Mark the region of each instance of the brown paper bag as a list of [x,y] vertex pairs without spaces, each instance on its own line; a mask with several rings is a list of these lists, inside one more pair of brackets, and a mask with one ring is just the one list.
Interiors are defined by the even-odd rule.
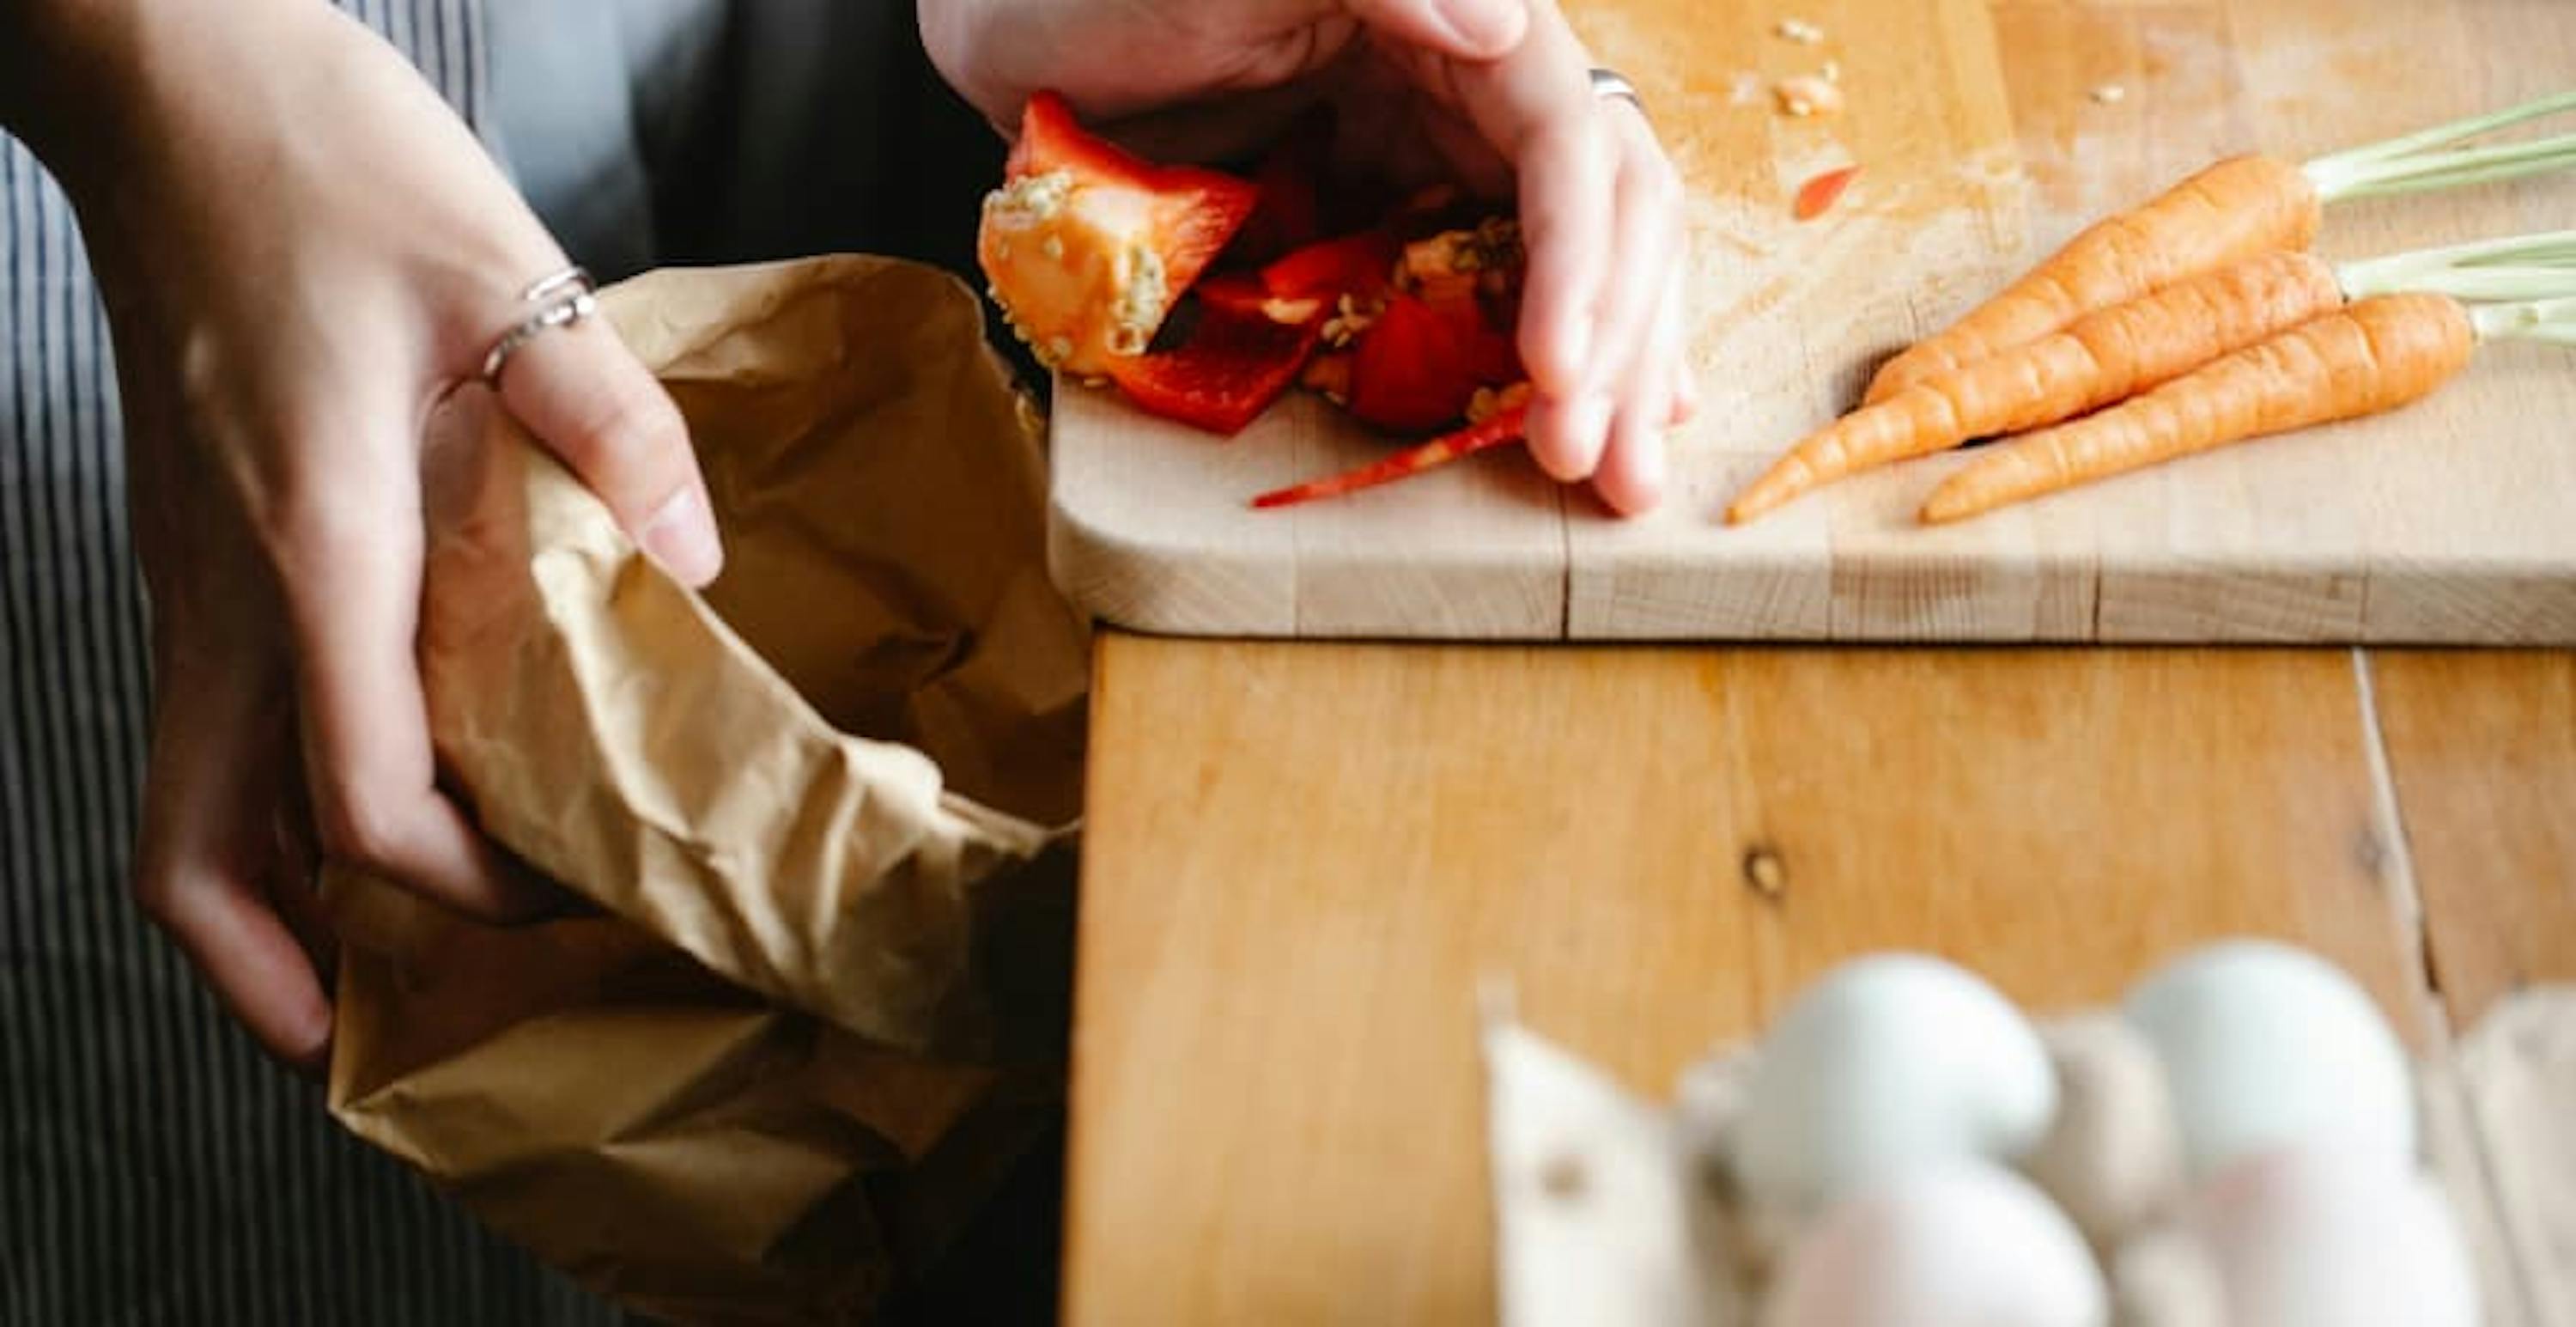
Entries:
[[727,572],[703,597],[684,591],[643,560],[597,502],[474,391],[433,425],[432,530],[422,621],[423,674],[442,765],[492,837],[601,913],[513,930],[476,925],[365,879],[335,877],[328,886],[346,941],[330,1107],[345,1126],[406,1160],[492,1226],[606,1294],[678,1323],[856,1322],[902,1272],[932,1257],[1058,1101],[1070,949],[1070,826],[1078,811],[1086,627],[1046,581],[1037,422],[982,341],[977,302],[948,276],[894,260],[834,258],[754,268],[654,273],[603,293],[603,308],[687,415],[729,549]]

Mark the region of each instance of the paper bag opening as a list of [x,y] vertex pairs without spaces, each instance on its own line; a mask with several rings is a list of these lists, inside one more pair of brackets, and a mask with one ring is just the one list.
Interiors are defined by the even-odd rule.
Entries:
[[700,597],[647,564],[591,495],[478,395],[461,397],[436,428],[421,663],[442,768],[493,839],[606,914],[507,930],[475,925],[363,880],[332,882],[347,940],[331,1106],[348,1127],[411,1162],[489,1223],[600,1290],[680,1322],[856,1321],[905,1264],[930,1256],[1055,1103],[1070,979],[1071,825],[1078,811],[1087,629],[1044,572],[1044,468],[1033,414],[985,346],[976,302],[952,277],[904,262],[847,256],[749,268],[656,272],[603,293],[603,308],[686,415],[729,550],[726,574]]

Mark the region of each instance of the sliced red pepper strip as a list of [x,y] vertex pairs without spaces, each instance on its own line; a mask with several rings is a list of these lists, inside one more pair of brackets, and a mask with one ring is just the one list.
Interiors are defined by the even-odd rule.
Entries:
[[1108,374],[1125,395],[1148,412],[1230,437],[1239,431],[1293,385],[1319,339],[1320,319],[1303,324],[1284,324],[1262,315],[1208,305],[1184,340],[1174,348],[1114,361]]
[[1305,246],[1262,268],[1260,279],[1273,296],[1285,299],[1320,298],[1329,302],[1346,295],[1372,298],[1391,283],[1402,249],[1393,234],[1375,228]]
[[1523,439],[1526,426],[1526,405],[1503,409],[1483,421],[1342,474],[1264,493],[1252,499],[1251,506],[1257,509],[1275,508],[1330,498],[1409,477],[1482,450]]
[[1821,215],[1835,204],[1859,172],[1859,167],[1855,165],[1824,172],[1808,180],[1797,193],[1793,205],[1793,217],[1799,221],[1810,221]]

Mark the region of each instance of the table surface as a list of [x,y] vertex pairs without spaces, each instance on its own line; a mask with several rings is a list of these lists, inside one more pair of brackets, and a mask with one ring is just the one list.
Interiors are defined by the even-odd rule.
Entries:
[[[1096,673],[1078,977],[1064,1304],[1069,1323],[1492,1322],[1495,1304],[1475,1007],[1480,982],[1507,976],[1531,1026],[1659,1098],[1690,1059],[1753,1033],[1799,985],[1842,957],[1893,946],[1949,955],[2041,1010],[2103,1001],[2178,948],[2225,934],[2269,934],[2312,946],[2362,979],[2420,1054],[2438,1055],[2514,989],[2576,976],[2576,654],[2472,651],[1289,644],[1166,639],[1111,632],[1102,638]],[[2576,1171],[2565,1138],[2488,1130],[2475,1113],[2443,1125],[2495,1183],[2467,1193],[2497,1324],[2576,1322],[2576,1203],[2515,1177]],[[2130,21],[2213,25],[2240,38],[2325,0],[2012,0],[1996,8],[2009,53],[2105,49]],[[2446,0],[2391,6],[2424,41],[2493,40],[2552,0]],[[2034,76],[2081,88],[2104,75],[2040,54]]]

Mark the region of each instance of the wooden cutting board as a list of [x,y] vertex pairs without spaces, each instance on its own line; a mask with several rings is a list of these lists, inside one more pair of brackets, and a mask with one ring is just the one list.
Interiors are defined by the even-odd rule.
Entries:
[[[1690,248],[1671,267],[1694,295],[1692,361],[1708,406],[1673,442],[1671,495],[1654,515],[1628,521],[1545,479],[1517,448],[1339,501],[1256,514],[1251,494],[1361,462],[1386,448],[1314,400],[1292,399],[1229,442],[1154,420],[1105,392],[1064,385],[1054,417],[1053,555],[1058,580],[1089,611],[1134,630],[1200,635],[1634,639],[2256,640],[2576,643],[2576,351],[2496,345],[2450,390],[2399,414],[2226,449],[1944,529],[1916,527],[1912,511],[1960,456],[1929,458],[1841,485],[1744,529],[1717,520],[1726,498],[1795,439],[1846,407],[1878,360],[1988,294],[2090,220],[2143,198],[2222,153],[2256,148],[2300,159],[2576,84],[2576,3],[2523,0],[1565,0],[1596,54],[1638,85],[1689,185]],[[2317,247],[2336,259],[2576,224],[2576,179],[2338,205]],[[1772,108],[1772,83],[1835,61],[1850,105],[1834,119],[1789,119]],[[1838,208],[1811,224],[1789,219],[1789,196],[1817,171],[1852,162],[1863,171]],[[1822,29],[1815,46],[1776,35],[1784,17]]]

